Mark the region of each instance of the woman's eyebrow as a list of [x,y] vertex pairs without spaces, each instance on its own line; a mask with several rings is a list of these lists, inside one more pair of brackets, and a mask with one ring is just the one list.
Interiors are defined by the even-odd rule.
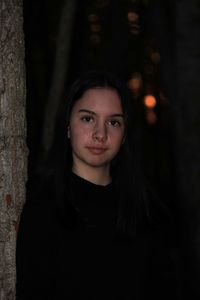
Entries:
[[109,116],[112,117],[119,117],[124,118],[124,115],[122,114],[113,114]]
[[[96,115],[96,113],[90,110],[86,109],[81,109],[77,112],[81,113],[84,112],[84,113],[88,113],[94,115]],[[111,117],[119,117],[124,118],[124,115],[121,113],[115,113],[108,116]]]
[[81,113],[82,113],[82,112],[91,114],[96,115],[96,113],[87,109],[81,109],[77,112]]

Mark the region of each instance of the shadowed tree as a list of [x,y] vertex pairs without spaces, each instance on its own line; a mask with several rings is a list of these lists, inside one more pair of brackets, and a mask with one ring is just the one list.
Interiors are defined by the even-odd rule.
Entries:
[[1,23],[0,38],[0,132],[0,300],[15,300],[15,294],[16,274],[15,265],[16,231],[21,209],[25,200],[25,186],[27,170],[26,124],[25,111],[25,77],[24,54],[23,19],[22,8],[22,0],[0,0],[0,19]]
[[162,62],[163,80],[168,90],[170,99],[170,104],[172,148],[174,167],[175,193],[174,201],[178,201],[180,233],[181,266],[182,288],[182,299],[200,299],[200,293],[199,284],[200,276],[200,204],[199,205],[200,193],[199,185],[200,179],[200,106],[199,100],[200,96],[200,78],[199,74],[200,66],[200,43],[199,39],[200,31],[200,1],[196,0],[187,1],[187,0],[176,1],[168,0],[164,1],[154,0],[152,4],[151,16],[155,31],[159,40],[162,58]]
[[[186,276],[184,279],[184,284],[187,288],[185,298],[200,299],[199,279],[200,281],[200,238],[199,227],[200,223],[199,218],[200,206],[199,202],[200,198],[200,190],[199,188],[200,176],[200,105],[199,101],[200,95],[200,78],[199,74],[200,66],[200,43],[199,39],[200,31],[200,2],[195,0],[189,1],[182,0],[177,2],[176,6],[177,16],[176,22],[177,32],[177,52],[176,56],[177,88],[177,97],[173,107],[174,111],[174,117],[177,116],[176,125],[176,147],[177,179],[177,187],[183,203],[183,208],[186,219],[182,221],[187,225],[189,230],[188,237],[188,244],[184,245],[186,248],[186,254],[182,255],[185,267]],[[185,227],[183,233],[185,236]]]
[[62,96],[65,90],[65,84],[67,79],[70,61],[69,60],[71,52],[71,43],[73,30],[74,20],[76,9],[76,1],[65,0],[63,3],[62,12],[60,18],[60,22],[58,31],[58,35],[56,38],[56,51],[55,55],[51,85],[46,106],[44,117],[44,124],[42,142],[42,149],[45,155],[49,149],[52,141],[54,128],[53,123],[54,125],[55,116]]

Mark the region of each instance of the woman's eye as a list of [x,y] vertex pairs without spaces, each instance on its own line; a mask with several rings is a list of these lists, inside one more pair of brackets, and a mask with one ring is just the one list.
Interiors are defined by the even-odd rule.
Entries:
[[88,123],[93,121],[93,118],[90,116],[83,116],[81,119],[82,121]]
[[115,120],[111,120],[110,119],[109,124],[115,127],[117,127],[121,126],[121,123],[119,121]]

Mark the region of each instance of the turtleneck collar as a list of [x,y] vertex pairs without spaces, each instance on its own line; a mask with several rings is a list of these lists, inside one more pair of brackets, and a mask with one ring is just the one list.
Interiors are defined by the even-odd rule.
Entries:
[[113,182],[112,182],[105,186],[99,185],[86,180],[71,172],[70,179],[68,187],[69,191],[68,192],[68,200],[78,212],[82,219],[86,220],[90,224],[96,225],[100,223],[106,226],[116,215],[117,203],[117,199]]

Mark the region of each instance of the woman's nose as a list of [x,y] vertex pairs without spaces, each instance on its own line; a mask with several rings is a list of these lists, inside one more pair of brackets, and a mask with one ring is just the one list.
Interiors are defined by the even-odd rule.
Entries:
[[107,125],[103,124],[98,123],[98,125],[97,123],[94,129],[93,135],[93,139],[94,139],[100,142],[104,142],[106,140],[107,136],[107,131],[106,126]]

